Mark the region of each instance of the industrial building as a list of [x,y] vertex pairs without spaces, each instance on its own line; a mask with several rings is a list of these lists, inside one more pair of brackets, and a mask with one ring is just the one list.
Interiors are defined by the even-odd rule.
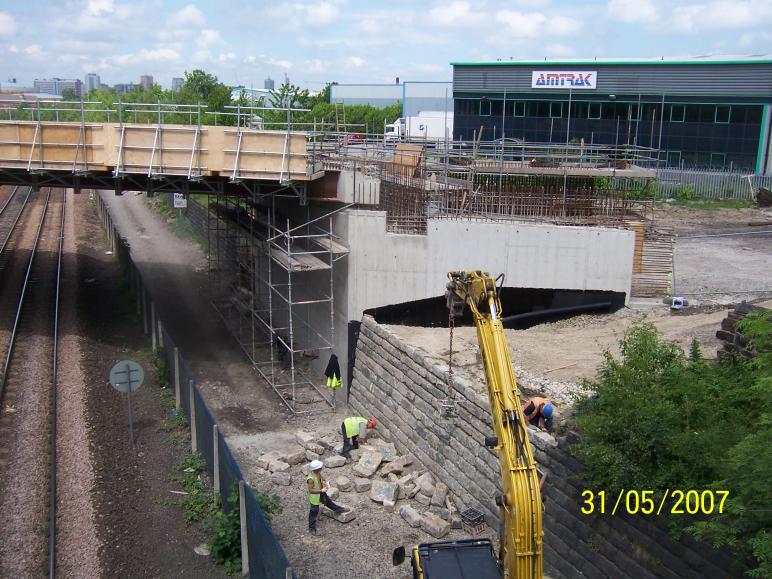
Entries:
[[482,128],[484,139],[520,139],[531,142],[574,143],[596,143],[649,147],[660,150],[659,164],[669,167],[721,169],[769,174],[772,169],[770,154],[770,108],[772,104],[772,56],[739,57],[664,58],[627,60],[619,59],[470,62],[453,62],[454,139],[472,140]]

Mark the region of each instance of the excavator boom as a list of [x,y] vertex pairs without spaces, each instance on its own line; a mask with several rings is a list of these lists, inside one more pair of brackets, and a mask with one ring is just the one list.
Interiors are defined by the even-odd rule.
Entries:
[[451,314],[458,315],[465,304],[470,310],[475,324],[485,371],[495,438],[493,448],[497,451],[501,469],[503,494],[495,499],[500,508],[500,565],[504,577],[523,579],[543,578],[542,537],[542,503],[536,464],[529,441],[527,425],[522,409],[512,362],[501,319],[501,306],[494,277],[479,271],[449,272],[446,297]]

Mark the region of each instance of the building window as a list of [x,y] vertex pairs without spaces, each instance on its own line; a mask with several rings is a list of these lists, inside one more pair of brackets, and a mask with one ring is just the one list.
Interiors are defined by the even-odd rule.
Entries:
[[726,161],[726,153],[716,153],[712,152],[710,155],[710,168],[724,168]]
[[526,108],[525,105],[526,103],[523,101],[514,101],[514,115],[512,116],[519,117],[525,117]]
[[491,116],[491,101],[487,99],[482,99],[480,102],[480,116]]
[[602,111],[602,103],[598,103],[590,102],[588,109],[588,119],[600,119]]
[[715,111],[714,122],[718,124],[725,124],[730,122],[731,114],[731,106],[721,105],[717,105]]
[[504,102],[501,100],[490,100],[491,107],[490,114],[499,117],[503,115],[503,108]]
[[562,118],[563,114],[563,102],[550,102],[550,107],[549,114],[550,118]]
[[686,113],[686,105],[671,105],[670,114],[670,122],[684,122]]

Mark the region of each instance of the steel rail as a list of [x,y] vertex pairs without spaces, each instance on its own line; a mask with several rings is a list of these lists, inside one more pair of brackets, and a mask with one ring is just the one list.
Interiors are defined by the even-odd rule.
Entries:
[[57,455],[56,451],[57,429],[57,376],[58,354],[58,331],[60,296],[62,260],[65,225],[66,189],[63,194],[61,213],[61,223],[59,235],[57,262],[55,277],[55,304],[53,316],[52,370],[51,419],[51,429],[50,442],[51,448],[49,498],[49,579],[54,579],[56,570],[56,526],[57,504]]
[[[3,253],[9,241],[10,240],[21,217],[32,193],[32,188],[29,186],[27,196],[24,201],[22,206],[11,227],[6,238],[2,241],[2,245],[0,245],[0,256]],[[0,211],[0,216],[8,204],[7,202],[3,207],[3,211]],[[17,191],[15,189],[14,193]]]
[[38,244],[47,213],[48,206],[51,196],[51,189],[49,188],[39,225],[37,230],[34,244],[26,267],[25,276],[16,310],[13,326],[9,339],[9,343],[3,366],[2,380],[0,380],[0,403],[2,400],[8,378],[8,371],[23,306],[25,301],[26,293]]
[[0,217],[2,216],[6,209],[9,204],[14,197],[20,186],[16,185],[10,195],[8,199],[3,205],[0,209]]

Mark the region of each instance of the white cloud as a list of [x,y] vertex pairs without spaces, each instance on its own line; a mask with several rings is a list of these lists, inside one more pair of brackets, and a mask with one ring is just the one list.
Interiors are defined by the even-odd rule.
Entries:
[[365,60],[359,57],[355,56],[351,56],[344,59],[344,66],[351,68],[359,68],[364,66],[367,64]]
[[105,15],[112,14],[115,10],[115,8],[113,0],[89,0],[85,10],[85,14],[92,17],[99,17]]
[[312,28],[328,27],[339,19],[340,11],[336,2],[321,2],[305,3],[299,2],[278,4],[267,11],[267,15],[278,22],[280,26],[291,29]]
[[7,36],[11,36],[16,33],[17,27],[16,22],[13,16],[6,12],[0,12],[0,37]]
[[23,49],[24,54],[31,59],[36,60],[43,60],[47,55],[40,44],[32,44]]
[[197,44],[200,49],[205,49],[218,44],[223,43],[223,40],[219,32],[219,31],[211,29],[205,29],[201,31],[200,35],[197,39]]
[[485,15],[477,10],[473,11],[469,2],[459,0],[455,0],[449,3],[441,3],[432,8],[429,12],[430,24],[445,27],[467,27],[481,23],[485,20]]
[[206,19],[204,13],[194,4],[188,4],[180,10],[172,14],[169,19],[170,25],[180,28],[200,28],[206,25]]
[[582,22],[567,16],[557,15],[548,16],[540,12],[522,13],[524,12],[503,10],[496,13],[495,17],[496,21],[505,25],[509,28],[509,33],[518,38],[536,38],[542,36],[565,36],[573,33],[582,28]]
[[610,0],[607,9],[609,16],[613,19],[629,23],[637,23],[654,24],[659,18],[659,12],[652,0]]

